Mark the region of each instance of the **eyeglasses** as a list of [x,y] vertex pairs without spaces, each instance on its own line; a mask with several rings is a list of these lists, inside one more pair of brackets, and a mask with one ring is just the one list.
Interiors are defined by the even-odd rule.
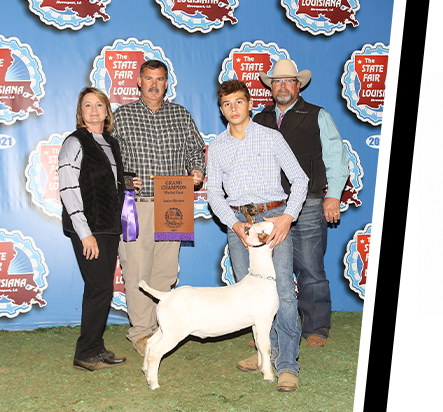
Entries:
[[292,79],[273,79],[271,82],[271,84],[275,84],[280,85],[283,83],[288,84],[293,84],[297,82],[298,82],[298,80],[294,78],[290,78]]

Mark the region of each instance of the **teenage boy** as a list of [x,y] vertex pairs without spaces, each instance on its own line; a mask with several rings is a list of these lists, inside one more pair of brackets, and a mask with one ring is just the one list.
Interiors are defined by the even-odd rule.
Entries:
[[[257,213],[253,219],[257,222],[264,220],[274,222],[274,228],[268,240],[274,249],[274,264],[276,272],[279,308],[271,330],[271,361],[275,363],[278,379],[277,391],[295,391],[298,386],[299,365],[297,361],[301,331],[298,315],[298,308],[292,268],[292,238],[287,237],[292,222],[296,220],[306,197],[308,179],[287,143],[279,132],[252,122],[250,116],[252,108],[249,91],[245,84],[237,80],[230,80],[222,83],[218,91],[218,98],[221,112],[228,122],[227,129],[210,144],[208,151],[208,201],[213,211],[227,227],[228,241],[230,256],[236,280],[240,281],[248,274],[249,260],[245,231],[250,225],[242,211],[244,207]],[[237,366],[240,370],[247,371],[257,370],[257,354],[240,362]],[[288,198],[281,185],[281,169],[285,174],[291,184],[291,191]]]

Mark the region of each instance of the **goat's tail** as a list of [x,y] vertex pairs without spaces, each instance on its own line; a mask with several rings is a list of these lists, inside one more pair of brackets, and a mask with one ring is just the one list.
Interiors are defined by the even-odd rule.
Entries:
[[139,283],[139,287],[151,295],[160,300],[161,300],[168,296],[171,292],[166,292],[158,291],[148,286],[146,282],[143,280],[142,279]]

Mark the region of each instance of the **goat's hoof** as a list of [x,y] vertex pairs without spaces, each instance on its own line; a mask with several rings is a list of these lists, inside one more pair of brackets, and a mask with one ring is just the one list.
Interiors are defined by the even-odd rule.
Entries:
[[159,384],[157,383],[150,383],[148,382],[149,387],[152,391],[153,390],[160,388]]

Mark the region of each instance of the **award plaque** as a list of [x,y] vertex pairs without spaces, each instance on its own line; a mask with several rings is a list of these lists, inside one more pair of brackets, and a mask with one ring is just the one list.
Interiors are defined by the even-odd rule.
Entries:
[[155,225],[155,241],[181,240],[194,241],[194,185],[192,176],[154,176],[154,203]]

